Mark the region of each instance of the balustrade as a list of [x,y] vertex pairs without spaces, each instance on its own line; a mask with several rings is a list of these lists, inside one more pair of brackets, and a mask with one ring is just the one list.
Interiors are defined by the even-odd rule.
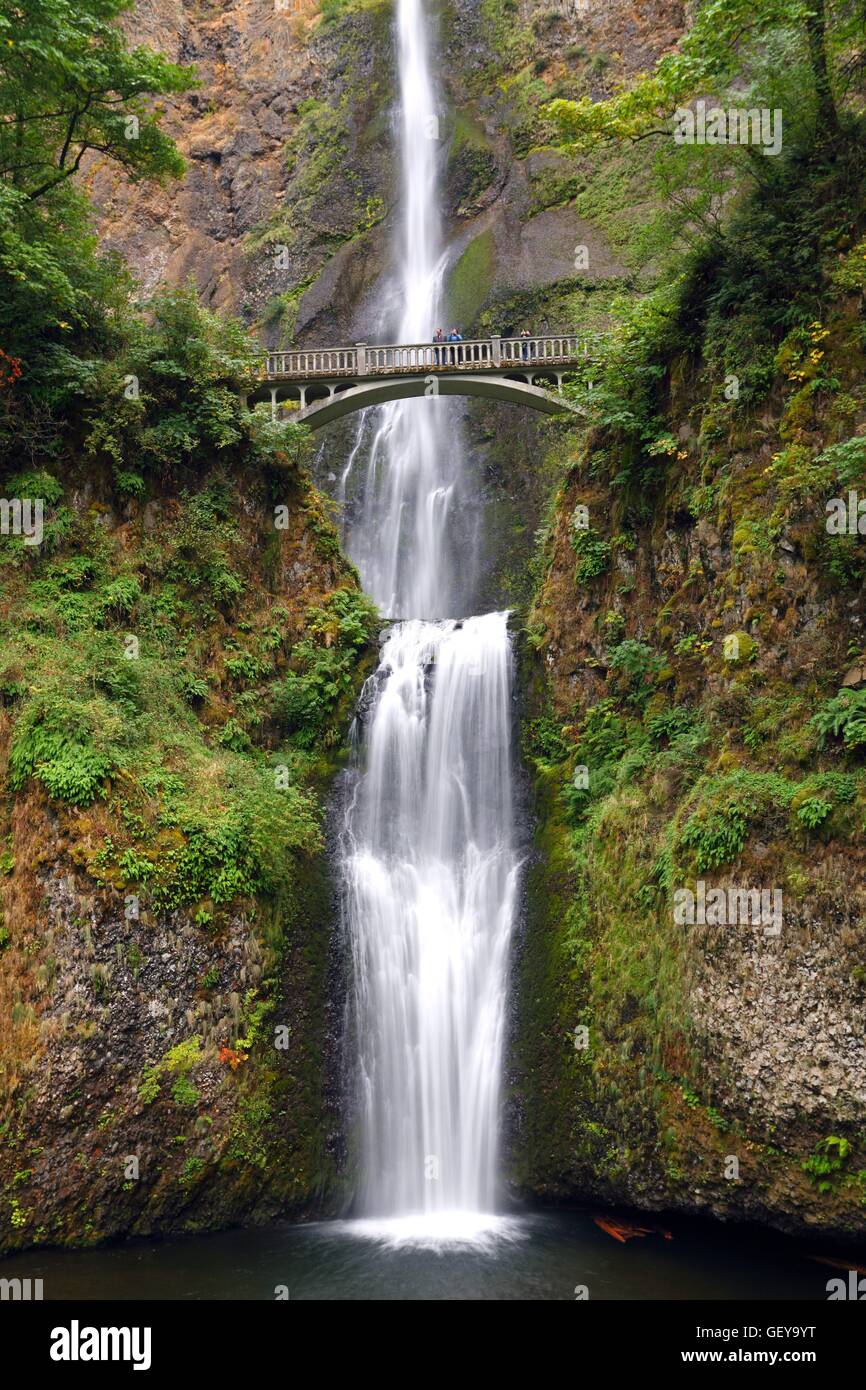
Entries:
[[362,379],[380,375],[418,374],[436,370],[475,371],[511,369],[530,366],[567,365],[587,355],[587,346],[575,335],[535,335],[528,337],[504,338],[498,337],[454,342],[378,345],[359,344],[353,347],[293,350],[269,353],[266,358],[265,375],[267,379],[308,381],[318,378],[358,377]]

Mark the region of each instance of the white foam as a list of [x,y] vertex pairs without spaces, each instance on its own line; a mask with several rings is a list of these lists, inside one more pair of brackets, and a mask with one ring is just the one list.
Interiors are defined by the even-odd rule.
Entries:
[[412,1247],[445,1251],[449,1249],[492,1249],[501,1242],[513,1243],[528,1237],[527,1223],[521,1219],[490,1213],[457,1209],[431,1212],[421,1212],[387,1218],[367,1218],[331,1223],[331,1229],[349,1236],[377,1242],[390,1249]]

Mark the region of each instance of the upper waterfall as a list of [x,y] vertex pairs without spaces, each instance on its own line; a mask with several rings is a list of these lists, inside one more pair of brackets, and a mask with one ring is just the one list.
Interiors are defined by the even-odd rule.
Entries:
[[[457,565],[453,532],[461,510],[461,467],[464,452],[459,414],[452,399],[428,398],[390,403],[363,419],[342,480],[343,496],[351,473],[365,455],[360,447],[373,423],[373,436],[360,485],[359,503],[346,522],[346,546],[373,598],[386,616],[440,618],[461,612],[470,588],[472,567],[464,555],[462,567]],[[401,309],[389,332],[402,342],[429,340],[442,322],[447,256],[440,239],[439,140],[442,101],[432,75],[428,28],[422,0],[398,0],[396,30],[399,77],[399,104],[396,130],[400,161],[401,210],[392,290]]]

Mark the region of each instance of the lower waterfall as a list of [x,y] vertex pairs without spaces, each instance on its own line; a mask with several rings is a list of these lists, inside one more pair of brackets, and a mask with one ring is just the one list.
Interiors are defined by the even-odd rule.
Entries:
[[389,629],[367,699],[364,763],[347,810],[343,840],[346,917],[352,953],[362,1135],[362,1168],[358,1200],[359,1213],[371,1217],[427,1217],[432,1230],[461,1232],[494,1208],[502,1049],[508,960],[518,869],[512,825],[511,652],[505,612],[460,621],[403,621]]

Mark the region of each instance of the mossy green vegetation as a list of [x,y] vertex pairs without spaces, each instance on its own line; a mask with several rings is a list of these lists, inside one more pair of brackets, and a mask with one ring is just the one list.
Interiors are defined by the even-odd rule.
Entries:
[[[339,553],[335,534],[303,468],[307,443],[301,426],[274,431],[267,418],[242,413],[236,392],[250,369],[248,339],[230,324],[218,342],[218,323],[185,291],[162,297],[148,333],[138,327],[115,359],[71,367],[63,400],[78,412],[67,428],[84,440],[84,453],[110,472],[109,492],[131,517],[122,531],[106,527],[106,503],[75,511],[65,506],[63,484],[55,474],[12,480],[13,485],[42,486],[49,506],[47,538],[36,554],[17,536],[0,542],[7,582],[1,681],[11,722],[9,774],[12,791],[22,791],[33,778],[55,799],[81,809],[103,800],[120,822],[90,860],[97,878],[131,889],[144,886],[161,907],[276,889],[290,871],[293,855],[319,849],[319,809],[311,787],[316,775],[316,753],[336,741],[335,724],[353,690],[357,659],[373,630],[374,612],[352,580],[304,610],[274,595],[247,612],[256,548],[279,540],[276,511],[293,509],[315,537],[325,566]],[[187,485],[180,487],[158,535],[143,525],[144,510],[160,484],[185,473]],[[240,521],[234,486],[251,484],[250,469],[259,471],[259,534]],[[125,479],[134,463],[142,494],[132,500]],[[139,389],[130,402],[120,384],[132,374]],[[286,498],[267,515],[268,496]],[[205,483],[193,480],[196,468],[209,470]]]
[[490,186],[495,178],[498,166],[495,153],[480,123],[464,110],[458,110],[453,113],[453,125],[449,139],[446,178],[449,195],[457,204],[458,216],[463,215]]
[[[554,516],[539,536],[536,601],[525,617],[525,664],[539,652],[547,677],[531,676],[524,746],[536,789],[538,858],[531,867],[516,1046],[522,1126],[514,1147],[514,1172],[521,1187],[550,1196],[589,1192],[654,1205],[700,1205],[709,1192],[715,1209],[740,1214],[737,1191],[723,1179],[724,1154],[739,1154],[767,1218],[793,1228],[805,1218],[840,1232],[862,1230],[864,1135],[827,1097],[811,1115],[792,1098],[788,1118],[754,1096],[761,1030],[741,1019],[736,1046],[726,1041],[726,989],[760,1007],[748,933],[685,930],[674,921],[673,893],[707,883],[776,885],[785,902],[785,938],[772,959],[787,1008],[800,985],[802,943],[816,933],[836,963],[819,989],[840,989],[853,1018],[864,982],[857,884],[866,833],[866,769],[863,762],[862,538],[828,528],[829,504],[862,482],[864,328],[863,243],[866,210],[861,117],[848,102],[832,152],[813,125],[798,126],[783,157],[752,180],[727,167],[730,195],[723,220],[696,216],[687,235],[675,216],[655,242],[657,284],[641,297],[621,294],[589,360],[565,388],[590,417],[561,471]],[[625,98],[605,112],[558,113],[572,136],[584,120],[627,119]],[[850,863],[850,903],[833,886]],[[686,173],[668,167],[658,188]]]
[[[341,549],[331,507],[311,484],[309,432],[243,403],[259,376],[261,348],[242,323],[204,309],[192,288],[167,289],[143,305],[117,258],[98,259],[82,195],[63,181],[36,214],[4,205],[0,374],[0,495],[40,502],[40,534],[4,523],[0,544],[0,863],[0,1023],[5,1039],[0,1081],[0,1244],[90,1243],[116,1232],[201,1229],[310,1207],[336,1184],[336,1165],[326,1146],[327,1001],[334,890],[324,856],[324,807],[332,777],[344,759],[350,713],[374,650],[379,620]],[[339,140],[339,107],[303,112],[299,140]],[[87,1202],[60,1197],[48,1158],[70,1146],[72,1180],[87,1184]],[[40,1104],[48,1045],[71,1059],[62,1087]],[[183,89],[186,77],[154,59],[152,91]],[[141,1171],[125,1177],[99,1137],[105,1130],[116,1153],[143,1154]],[[169,142],[155,145],[158,158],[140,172],[177,172]],[[64,246],[62,283],[45,248]],[[46,117],[46,161],[58,154]]]
[[492,287],[495,262],[495,246],[492,232],[488,230],[480,234],[471,241],[452,268],[446,288],[446,317],[449,323],[468,325],[476,321]]

